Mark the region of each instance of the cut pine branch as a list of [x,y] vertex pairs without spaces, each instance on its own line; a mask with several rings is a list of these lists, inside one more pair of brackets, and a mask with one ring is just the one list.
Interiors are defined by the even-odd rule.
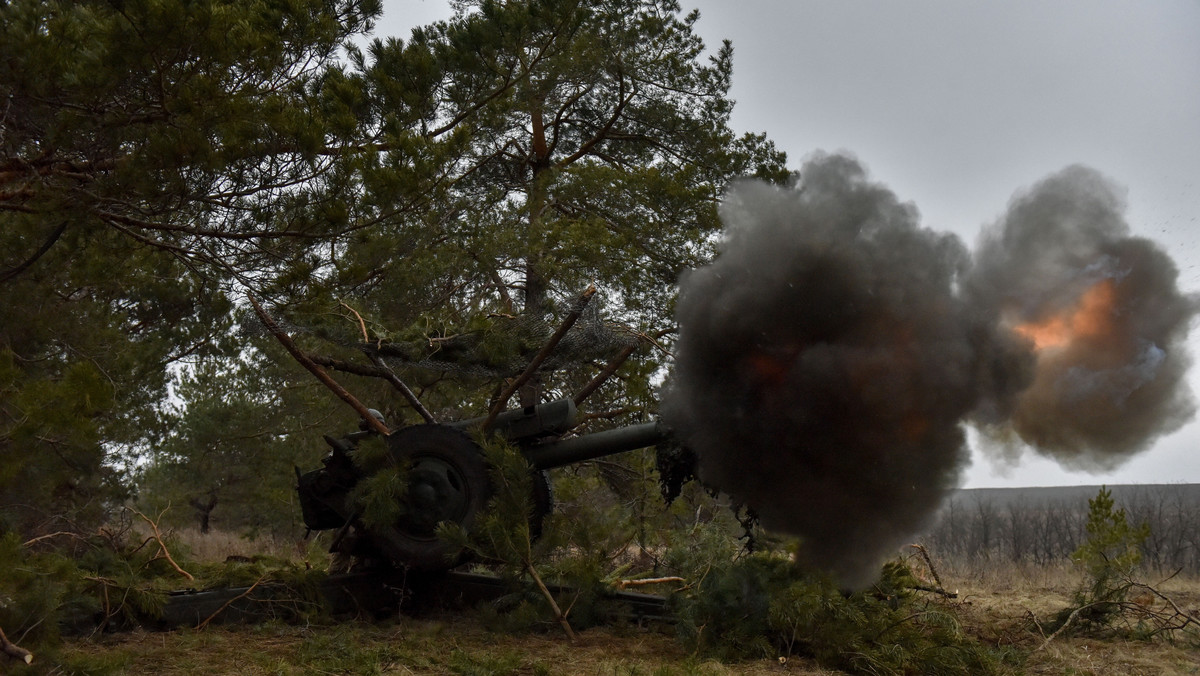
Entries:
[[[409,404],[427,423],[432,424],[437,422],[432,414],[420,401],[416,395],[383,360],[379,355],[373,352],[368,352],[368,357],[379,371],[381,376],[389,382],[405,399]],[[341,305],[351,312],[357,319],[360,330],[362,334],[364,344],[370,343],[369,335],[364,321],[360,313],[345,302],[341,302]]]
[[535,375],[539,367],[548,358],[570,329],[576,322],[589,302],[596,292],[594,285],[589,285],[575,304],[574,308],[555,332],[529,363],[523,373],[510,383],[501,393],[494,402],[482,427],[485,432],[489,431],[500,413],[504,410],[512,396]]
[[436,420],[432,413],[425,407],[416,395],[377,354],[371,353],[369,357],[375,366],[384,373],[384,377],[405,399],[414,410],[424,419],[426,423],[433,424]]
[[576,635],[568,620],[566,615],[561,609],[554,597],[543,581],[533,565],[527,560],[525,564],[526,571],[530,574],[537,587],[546,599],[556,619],[564,630],[571,642],[576,642]]
[[262,307],[252,295],[247,292],[247,297],[261,321],[268,330],[294,358],[337,396],[350,405],[367,424],[382,435],[387,436],[391,431],[383,422],[374,417],[364,405],[337,382],[301,350]]
[[11,642],[4,633],[2,628],[0,628],[0,651],[9,656],[10,658],[22,661],[26,664],[31,664],[33,660],[33,654],[29,651]]
[[611,377],[637,349],[638,345],[636,343],[625,348],[613,359],[572,398],[575,404],[579,406],[593,393]]
[[914,589],[938,594],[950,599],[957,598],[957,592],[951,592],[946,590],[929,554],[924,545],[918,543],[914,543],[909,546],[916,550],[920,554],[932,576],[937,586],[919,585],[914,585]]
[[[139,511],[131,509],[132,513],[139,517],[148,524],[152,531],[151,537],[159,545],[159,550],[155,557],[165,559],[177,572],[190,581],[194,581],[194,576],[181,568],[171,555],[165,543],[157,523]],[[158,515],[160,520],[162,515]]]

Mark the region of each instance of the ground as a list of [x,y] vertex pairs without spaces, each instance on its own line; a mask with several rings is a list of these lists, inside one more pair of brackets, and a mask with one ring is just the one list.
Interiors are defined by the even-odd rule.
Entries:
[[[777,658],[725,664],[689,654],[666,627],[645,628],[627,627],[594,628],[581,632],[573,645],[558,631],[517,635],[489,631],[472,613],[420,619],[399,618],[373,623],[354,622],[324,626],[237,626],[155,633],[141,631],[98,636],[71,642],[54,659],[62,668],[48,673],[177,674],[259,674],[584,675],[659,676],[678,675],[787,674],[807,676],[835,674],[796,656],[781,664]],[[1059,637],[1030,655],[1020,671],[1030,674],[1069,674],[1100,676],[1200,674],[1200,646],[1178,642]],[[1062,589],[965,589],[956,602],[966,631],[996,645],[1013,645],[1027,654],[1045,642],[1031,622],[1031,612],[1045,617],[1068,600]],[[1200,592],[1177,592],[1184,601],[1200,606]]]
[[[206,674],[273,675],[314,674],[443,675],[598,675],[643,676],[765,674],[812,676],[838,674],[796,655],[781,663],[779,656],[726,664],[691,654],[675,636],[672,626],[615,626],[586,629],[572,645],[555,624],[542,631],[514,634],[490,630],[475,612],[416,618],[399,616],[374,622],[357,621],[297,626],[284,624],[213,626],[200,630],[118,632],[70,639],[55,652],[39,655],[32,668],[0,662],[0,674]],[[929,602],[950,604],[964,632],[991,646],[1010,647],[1024,658],[1013,673],[1089,676],[1200,676],[1200,633],[1168,640],[1134,641],[1111,636],[1057,637],[1047,643],[1043,625],[1067,604],[1080,575],[1069,564],[1041,567],[1008,564],[978,565],[956,569],[948,564],[941,577],[946,589],[957,591],[957,597],[947,601],[930,593]],[[1147,579],[1185,610],[1200,616],[1200,579],[1177,577],[1162,582],[1148,575]]]

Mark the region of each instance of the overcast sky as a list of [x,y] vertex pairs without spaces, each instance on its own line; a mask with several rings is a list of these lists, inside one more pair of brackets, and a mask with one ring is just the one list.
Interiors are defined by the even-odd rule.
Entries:
[[[702,13],[697,29],[712,49],[728,38],[734,45],[733,124],[737,131],[765,132],[788,156],[793,169],[814,151],[847,151],[861,160],[876,179],[919,208],[926,227],[956,233],[971,245],[982,227],[1000,217],[1013,193],[1073,163],[1091,165],[1128,190],[1128,220],[1135,234],[1156,240],[1176,259],[1183,290],[1200,294],[1200,0],[1004,0],[905,0],[901,2],[850,2],[838,0],[682,0],[684,11],[697,6]],[[1112,473],[1097,475],[1060,470],[1054,463],[1027,455],[1016,468],[999,467],[978,451],[965,477],[967,487],[1089,484],[1200,482],[1200,423],[1194,422]],[[446,0],[387,0],[375,35],[407,38],[411,27],[450,16]],[[1193,326],[1192,353],[1200,356],[1200,327]],[[1200,391],[1200,369],[1192,369],[1193,391]]]

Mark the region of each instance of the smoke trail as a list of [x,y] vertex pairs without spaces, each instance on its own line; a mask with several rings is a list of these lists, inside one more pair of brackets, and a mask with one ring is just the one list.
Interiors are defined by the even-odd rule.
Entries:
[[[1011,439],[1012,433],[1038,451],[1073,469],[1110,470],[1192,418],[1195,407],[1184,377],[1190,361],[1183,345],[1198,304],[1177,289],[1177,269],[1166,253],[1148,240],[1132,237],[1123,216],[1124,202],[1117,188],[1096,172],[1076,165],[1046,179],[1013,200],[1004,219],[984,232],[976,248],[976,265],[965,286],[965,296],[1021,335],[1036,355],[1036,374],[1030,387],[1017,396],[1011,418],[982,428],[993,437]],[[1010,446],[1009,455],[1020,454]]]
[[683,276],[677,310],[680,332],[675,369],[663,400],[663,417],[698,457],[700,478],[757,510],[765,527],[801,537],[804,557],[853,587],[872,581],[882,560],[924,527],[968,460],[963,423],[972,419],[997,435],[1012,433],[1071,463],[1105,467],[1191,416],[1192,408],[1181,378],[1188,363],[1181,344],[1195,306],[1175,290],[1175,271],[1168,258],[1148,242],[1127,237],[1115,193],[1092,172],[1071,168],[1015,202],[1003,224],[984,238],[974,262],[958,238],[921,228],[916,210],[867,178],[858,162],[843,156],[821,156],[805,164],[798,185],[787,190],[749,181],[732,187],[721,209],[727,235],[716,262]]

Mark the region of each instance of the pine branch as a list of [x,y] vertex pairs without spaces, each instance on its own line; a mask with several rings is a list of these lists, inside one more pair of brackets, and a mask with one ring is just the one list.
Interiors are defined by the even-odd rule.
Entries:
[[[372,362],[381,372],[381,376],[389,382],[406,400],[415,411],[429,424],[435,423],[436,419],[432,414],[422,403],[416,395],[382,359],[375,352],[369,352],[368,356]],[[344,302],[340,304],[354,314],[358,321],[364,344],[370,342],[369,335],[364,321],[360,313]]]
[[294,343],[288,334],[282,330],[251,294],[247,293],[247,297],[261,321],[268,330],[298,362],[313,374],[316,378],[336,395],[351,406],[368,425],[384,436],[390,435],[391,431],[385,424],[373,416],[364,405],[331,377]]
[[258,585],[266,579],[265,575],[260,577],[247,589],[242,593],[227,601],[209,616],[194,627],[199,631],[205,628],[219,615],[237,601],[250,595]]
[[946,590],[926,548],[922,544],[915,543],[910,545],[910,547],[917,550],[920,554],[933,577],[937,587],[931,587],[927,585],[913,585],[913,589],[939,594],[946,598],[957,598],[957,592],[950,592]]
[[634,344],[627,347],[615,357],[593,378],[577,393],[572,398],[574,402],[577,406],[581,404],[617,371],[624,363],[637,349],[638,345]]
[[525,561],[525,569],[529,573],[542,594],[547,600],[555,617],[563,628],[571,642],[576,642],[576,636],[567,618],[558,605],[552,594],[544,583],[533,565],[529,561]]
[[493,404],[482,427],[485,432],[489,431],[500,412],[504,410],[510,398],[527,382],[533,377],[539,367],[550,355],[570,329],[580,317],[584,309],[596,292],[594,285],[589,285],[577,302],[575,307],[547,342],[533,358],[522,374],[509,384]]
[[132,513],[144,520],[149,525],[152,530],[152,537],[157,543],[159,547],[159,551],[154,558],[164,558],[180,574],[190,581],[194,581],[194,576],[181,568],[172,557],[163,540],[158,524],[139,511],[131,508]]

